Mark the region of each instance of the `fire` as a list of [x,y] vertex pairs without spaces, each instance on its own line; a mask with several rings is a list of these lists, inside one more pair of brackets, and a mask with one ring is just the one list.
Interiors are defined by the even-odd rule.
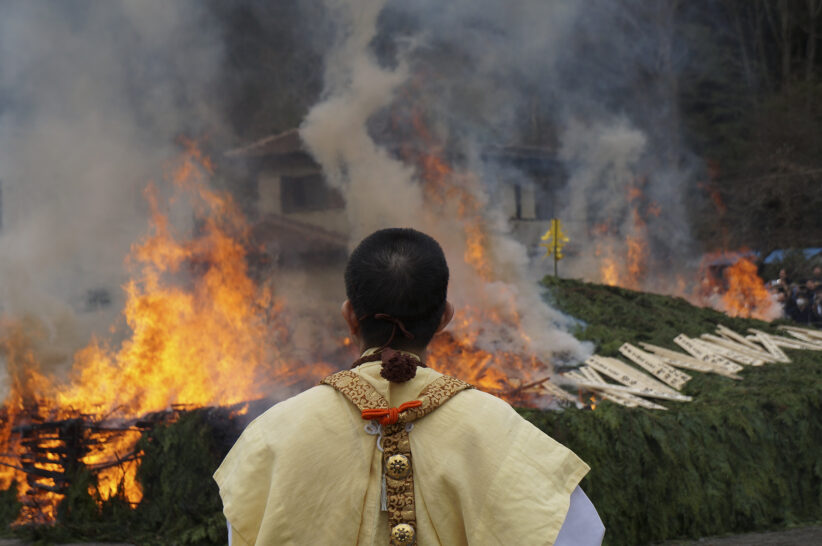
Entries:
[[476,192],[471,189],[478,182],[467,173],[457,173],[438,155],[432,153],[421,156],[420,161],[424,193],[426,200],[440,210],[451,204],[456,204],[456,216],[463,225],[465,240],[464,260],[473,267],[477,274],[484,280],[489,281],[494,277],[488,253],[488,243],[485,222],[481,214],[483,205],[476,196]]
[[[700,289],[690,299],[694,304],[709,305],[730,315],[771,321],[780,315],[779,305],[774,296],[767,289],[763,280],[758,276],[756,264],[742,252],[738,253],[723,252],[716,254],[709,254],[703,260],[702,274],[703,280]],[[721,264],[725,262],[732,262],[722,270],[714,264]]]
[[513,402],[529,405],[530,389],[539,385],[529,385],[540,372],[545,373],[546,365],[534,356],[528,357],[512,351],[498,350],[484,350],[480,348],[479,336],[483,333],[480,325],[485,321],[502,320],[498,317],[484,313],[473,307],[466,307],[456,312],[451,326],[448,331],[442,333],[435,337],[429,348],[426,360],[430,366],[443,373],[459,377],[483,390],[497,394]]
[[[12,437],[12,429],[31,422],[55,421],[82,417],[92,423],[124,423],[120,427],[108,425],[105,440],[79,459],[86,467],[97,471],[98,486],[93,493],[102,500],[118,495],[135,504],[143,497],[136,479],[137,455],[134,447],[142,432],[128,423],[147,413],[170,409],[175,403],[192,406],[229,405],[269,395],[272,385],[305,387],[335,370],[329,365],[301,366],[285,352],[289,331],[284,303],[275,298],[270,285],[254,280],[249,273],[247,255],[251,247],[249,226],[229,195],[208,189],[207,179],[213,174],[214,166],[192,141],[184,141],[185,155],[169,169],[168,177],[176,192],[175,199],[185,198],[193,205],[198,227],[190,238],[177,234],[160,202],[158,189],[150,184],[145,193],[151,210],[150,234],[133,246],[126,262],[134,276],[125,284],[126,302],[123,313],[131,335],[117,347],[97,339],[76,354],[69,382],[41,374],[34,343],[37,330],[22,320],[0,325],[0,354],[5,358],[12,385],[4,410],[1,442],[8,448],[3,451],[21,456],[25,448]],[[24,512],[22,520],[52,520],[61,494],[53,479],[40,480],[39,491],[54,491],[28,500],[31,475],[5,467],[4,485],[16,478],[21,484],[21,497],[36,508]],[[46,474],[64,469],[49,459],[35,464],[35,471]],[[40,442],[37,448],[48,450],[50,444]]]
[[617,286],[619,283],[619,275],[618,275],[616,262],[613,259],[607,258],[602,261],[601,270],[601,277],[604,284],[611,286]]
[[[596,224],[590,228],[590,233],[597,241],[594,254],[599,260],[599,282],[611,286],[619,286],[636,290],[641,288],[647,274],[649,252],[647,227],[644,215],[660,216],[662,210],[657,203],[647,200],[640,184],[627,187],[627,199],[631,206],[631,219],[629,224],[621,229],[611,222]],[[620,239],[621,232],[628,232]]]
[[[686,298],[696,305],[707,305],[733,316],[751,317],[770,321],[781,315],[780,307],[757,273],[757,267],[743,251],[709,254],[704,257],[695,288],[680,274],[669,280],[665,289],[666,293]],[[624,222],[606,221],[590,227],[589,232],[596,242],[594,255],[597,260],[598,281],[604,284],[638,290],[646,288],[650,254],[647,224],[646,220],[651,217],[659,217],[662,211],[659,204],[648,199],[642,191],[644,181],[638,180],[635,184],[628,186],[626,199],[630,206],[630,218]],[[700,188],[708,192],[714,201],[720,216],[724,213],[725,207],[720,194],[713,186],[700,184]]]
[[728,282],[728,289],[723,296],[723,300],[731,316],[759,317],[770,312],[774,303],[771,295],[766,289],[762,280],[758,275],[756,265],[747,258],[743,258],[725,270],[725,276]]
[[[93,343],[75,357],[75,381],[57,394],[59,406],[96,414],[117,415],[138,415],[167,408],[176,403],[194,405],[219,404],[228,405],[262,396],[267,392],[260,378],[277,377],[278,381],[301,382],[305,377],[291,377],[289,361],[278,349],[278,342],[288,335],[284,320],[284,303],[275,299],[270,288],[253,280],[248,271],[249,230],[243,216],[230,197],[207,188],[204,177],[212,172],[211,165],[190,142],[189,152],[173,173],[173,183],[191,199],[200,220],[199,233],[191,239],[179,239],[170,227],[167,215],[160,209],[155,191],[151,185],[146,194],[152,210],[152,234],[133,248],[128,262],[137,269],[137,275],[124,287],[127,297],[124,315],[133,335],[115,351],[100,343]],[[189,274],[194,278],[189,286],[168,281],[170,276]]]
[[[459,377],[486,391],[494,393],[512,402],[528,405],[534,402],[529,398],[547,378],[548,364],[537,358],[509,348],[514,347],[529,348],[531,339],[521,329],[520,317],[513,294],[506,292],[503,297],[495,299],[492,305],[463,305],[458,310],[447,332],[436,336],[429,347],[427,362],[438,371]],[[477,300],[483,300],[485,290],[498,279],[490,252],[490,244],[487,222],[483,215],[485,204],[479,196],[484,194],[477,188],[480,182],[472,173],[456,170],[442,158],[432,136],[422,122],[420,116],[414,116],[412,124],[417,132],[417,136],[428,144],[424,153],[420,153],[416,148],[405,153],[406,159],[418,166],[424,196],[434,213],[452,216],[461,228],[464,239],[463,259],[476,277]],[[498,340],[508,342],[507,348],[485,347],[480,338],[486,330],[492,330],[503,323],[514,330],[514,340]]]
[[603,249],[602,245],[598,244],[595,251],[595,256],[600,257],[599,273],[601,282],[609,286],[618,286],[620,279],[617,263],[613,256],[613,253],[609,246],[607,250]]

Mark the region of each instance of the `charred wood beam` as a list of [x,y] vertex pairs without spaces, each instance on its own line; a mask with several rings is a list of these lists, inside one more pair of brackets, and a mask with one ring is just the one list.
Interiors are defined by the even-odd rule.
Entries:
[[39,423],[31,423],[17,426],[12,428],[12,433],[24,433],[42,430],[44,429],[59,430],[77,427],[78,428],[83,428],[86,422],[84,419],[75,418],[71,419],[68,419],[56,421],[46,421]]
[[68,487],[67,482],[62,482],[63,485],[57,486],[53,486],[36,482],[27,482],[30,488],[26,491],[26,495],[33,497],[37,497],[40,492],[45,491],[59,494],[63,494],[67,491]]
[[24,467],[22,470],[31,476],[36,476],[44,478],[51,478],[56,480],[67,481],[65,473],[61,472],[48,470],[35,467],[31,467],[27,468]]
[[515,388],[505,392],[506,395],[511,396],[515,396],[529,389],[537,387],[549,381],[550,380],[550,376],[532,382],[521,385]]
[[113,467],[119,466],[125,463],[141,459],[143,454],[141,450],[135,450],[122,457],[118,457],[117,459],[110,461],[87,466],[89,470],[94,472]]
[[7,463],[0,461],[0,466],[3,466],[25,472],[25,470],[23,467],[12,464]]

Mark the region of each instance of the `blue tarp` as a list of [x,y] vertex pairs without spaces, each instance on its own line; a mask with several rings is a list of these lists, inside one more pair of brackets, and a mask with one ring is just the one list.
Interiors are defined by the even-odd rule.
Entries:
[[778,249],[773,251],[764,259],[764,263],[768,264],[783,261],[787,253],[793,250],[801,250],[807,260],[818,255],[822,255],[822,247],[813,247],[815,248],[793,249]]

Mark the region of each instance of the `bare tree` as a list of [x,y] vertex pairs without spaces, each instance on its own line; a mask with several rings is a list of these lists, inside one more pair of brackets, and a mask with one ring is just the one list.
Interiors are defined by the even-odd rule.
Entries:
[[814,76],[814,68],[816,56],[817,36],[817,21],[819,16],[822,11],[822,0],[807,0],[807,13],[808,17],[807,24],[807,31],[808,35],[806,48],[805,77],[807,82],[812,83]]

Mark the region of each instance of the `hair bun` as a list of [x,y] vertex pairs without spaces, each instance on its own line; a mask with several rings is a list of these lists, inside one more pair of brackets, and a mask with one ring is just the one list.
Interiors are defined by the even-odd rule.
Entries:
[[417,367],[420,363],[418,359],[407,354],[395,351],[390,348],[386,348],[381,351],[382,365],[380,375],[389,381],[400,383],[405,382],[415,377]]

